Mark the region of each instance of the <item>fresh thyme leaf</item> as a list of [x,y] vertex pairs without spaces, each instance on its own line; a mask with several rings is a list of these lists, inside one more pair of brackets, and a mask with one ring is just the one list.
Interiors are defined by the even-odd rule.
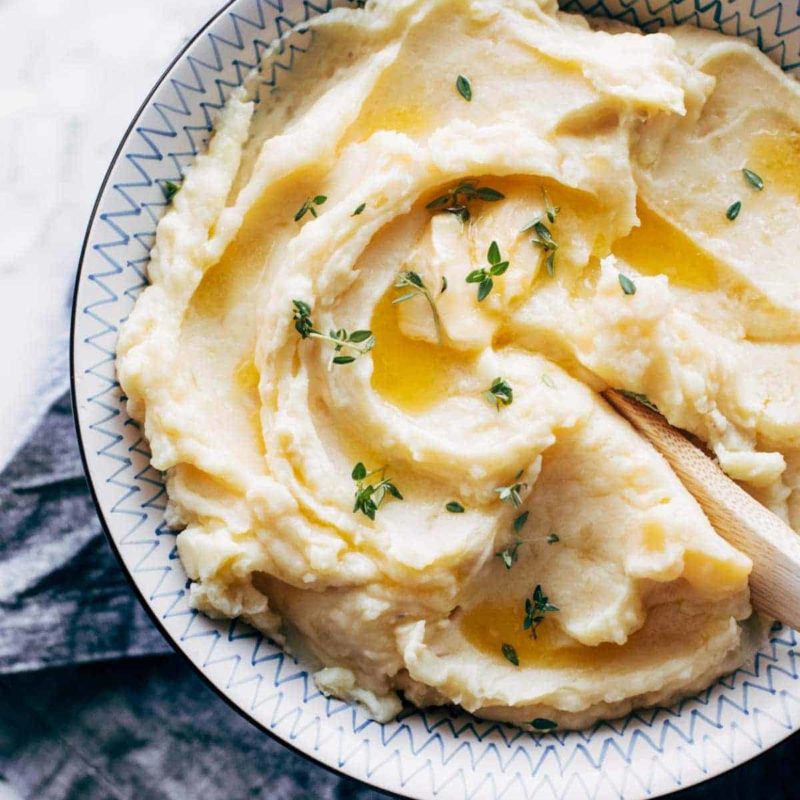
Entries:
[[[315,329],[311,317],[311,309],[309,304],[301,300],[292,300],[294,326],[301,338],[316,338],[334,346],[334,354],[329,363],[329,370],[334,365],[342,365],[354,362],[356,358],[369,352],[375,346],[375,338],[370,330],[359,330],[349,333],[344,329],[332,330],[326,335]],[[352,354],[342,354],[342,350],[348,350]]]
[[351,215],[352,216],[357,216],[361,214],[362,214],[366,207],[366,203],[361,203],[354,211]]
[[730,205],[726,211],[726,216],[729,221],[734,221],[738,217],[742,207],[741,201],[736,201]]
[[751,186],[758,191],[764,190],[764,181],[757,173],[747,168],[743,168],[742,171],[744,177]]
[[634,282],[626,275],[622,273],[619,273],[618,276],[619,283],[625,295],[635,295],[636,291],[636,286]]
[[517,653],[515,649],[512,645],[507,643],[503,643],[501,649],[503,656],[511,663],[515,666],[519,666],[519,661]]
[[523,473],[522,469],[514,478],[515,483],[508,486],[495,488],[495,492],[499,494],[499,499],[503,502],[510,502],[515,509],[521,506],[521,499],[520,492],[524,491],[527,487],[527,483],[518,482]]
[[433,200],[426,205],[426,209],[431,210],[436,210],[441,208],[447,205],[452,199],[452,195],[449,193],[438,197]]
[[446,504],[446,510],[451,513],[463,513],[465,510],[463,505],[456,501],[451,501]]
[[560,541],[560,537],[554,532],[553,532],[548,535],[547,539],[547,543],[550,544],[558,543]]
[[553,206],[545,189],[542,189],[542,192],[544,200],[546,217],[551,224],[555,223],[557,216],[561,209],[558,207]]
[[[430,307],[433,318],[439,344],[443,344],[443,335],[441,321],[434,297],[419,274],[413,271],[401,271],[397,276],[394,285],[394,289],[407,289],[411,290],[393,300],[391,304],[398,304],[412,299],[417,296],[423,296]],[[442,292],[448,287],[444,278]]]
[[472,90],[471,85],[468,79],[462,75],[458,75],[455,86],[460,95],[468,102],[472,100]]
[[352,479],[358,481],[362,481],[367,475],[367,471],[365,466],[362,462],[358,462],[353,469],[351,475]]
[[295,324],[295,328],[303,339],[308,338],[313,331],[313,323],[310,317],[311,311],[310,306],[302,300],[293,300],[292,303],[294,308],[293,317]]
[[552,730],[557,728],[557,723],[551,720],[544,718],[536,718],[531,721],[531,726],[537,730],[541,730],[545,731]]
[[475,196],[479,199],[488,202],[495,202],[504,199],[505,195],[498,191],[490,187],[479,187],[475,192]]
[[553,389],[557,388],[553,380],[547,373],[543,373],[541,377],[542,382],[549,388]]
[[658,407],[644,394],[630,391],[623,389],[616,389],[619,393],[628,398],[636,401],[656,412],[660,413]]
[[468,203],[473,200],[479,200],[487,202],[494,202],[504,199],[505,195],[497,190],[490,187],[478,187],[475,181],[463,181],[445,194],[435,198],[426,205],[426,209],[435,212],[443,211],[455,215],[465,224],[470,218]]
[[483,392],[483,396],[490,404],[495,405],[499,413],[501,406],[509,406],[513,401],[513,388],[501,377],[496,377],[492,383],[489,389]]
[[487,252],[487,261],[489,266],[488,270],[484,268],[473,270],[466,276],[466,283],[479,283],[477,298],[479,302],[483,301],[491,291],[494,284],[492,276],[497,277],[503,275],[511,263],[503,260],[497,241],[492,241]]
[[531,597],[526,599],[525,604],[525,614],[523,620],[523,630],[530,630],[533,639],[537,638],[536,630],[544,619],[546,614],[550,612],[556,612],[561,609],[549,602],[549,598],[543,594],[541,586],[537,584]]
[[442,294],[447,290],[448,286],[448,284],[446,276],[442,276],[440,294]]
[[318,215],[315,206],[319,206],[325,203],[328,197],[324,195],[317,195],[312,198],[307,198],[295,214],[294,219],[295,222],[299,222],[309,212],[315,219]]
[[[361,512],[373,521],[387,494],[403,501],[403,496],[392,481],[385,477],[386,466],[374,471],[368,472],[362,462],[357,462],[350,476],[356,481],[355,501],[353,509],[353,513]],[[367,481],[377,475],[380,480],[375,485]]]
[[514,521],[513,525],[514,531],[518,534],[526,523],[529,517],[530,512],[526,511],[519,515]]
[[510,570],[515,562],[518,560],[518,552],[519,548],[523,542],[517,538],[513,543],[502,550],[495,553],[495,555],[501,559],[505,567]]
[[177,183],[170,180],[166,180],[163,185],[163,189],[167,204],[170,203],[178,192],[180,191],[181,185]]

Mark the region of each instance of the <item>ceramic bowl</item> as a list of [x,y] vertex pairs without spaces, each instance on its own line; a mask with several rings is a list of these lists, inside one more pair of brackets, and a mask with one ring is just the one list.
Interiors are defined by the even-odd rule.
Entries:
[[[331,0],[234,0],[209,21],[168,69],[144,103],[124,137],[102,187],[89,226],[76,286],[72,335],[73,400],[85,466],[99,514],[110,541],[139,596],[163,634],[221,696],[256,725],[318,762],[377,787],[407,797],[464,800],[535,798],[651,798],[694,784],[750,759],[800,728],[800,677],[795,656],[797,633],[778,626],[755,660],[707,690],[670,708],[650,709],[579,732],[538,735],[446,710],[405,710],[397,720],[382,725],[370,720],[360,708],[321,695],[305,666],[243,623],[212,621],[189,607],[186,576],[176,555],[175,534],[164,523],[165,490],[161,475],[149,465],[148,448],[138,425],[128,417],[114,368],[117,331],[146,282],[148,257],[158,220],[165,210],[164,182],[177,181],[207,141],[214,115],[271,43],[295,26],[328,9]],[[800,72],[800,7],[771,0],[598,0],[569,0],[566,9],[615,16],[650,31],[677,23],[695,24],[750,38],[787,70]],[[279,81],[298,59],[313,57],[312,37],[301,29],[289,37],[275,66],[264,77],[265,89]]]

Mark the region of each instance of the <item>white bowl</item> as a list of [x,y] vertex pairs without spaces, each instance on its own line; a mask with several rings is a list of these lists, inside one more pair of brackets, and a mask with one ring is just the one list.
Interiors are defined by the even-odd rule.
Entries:
[[[72,332],[73,401],[86,471],[101,521],[125,571],[157,626],[221,696],[255,724],[320,763],[382,789],[413,798],[606,798],[652,798],[702,781],[752,758],[800,728],[800,680],[795,661],[796,633],[778,626],[756,660],[701,694],[668,709],[647,710],[579,732],[538,735],[444,710],[405,710],[397,721],[378,725],[358,708],[320,694],[304,667],[244,623],[213,621],[189,608],[186,576],[176,555],[175,535],[163,522],[165,495],[161,475],[149,465],[147,445],[137,424],[128,417],[114,370],[117,331],[145,283],[149,249],[165,206],[164,181],[176,181],[208,139],[211,120],[232,89],[258,61],[268,43],[302,21],[327,10],[331,0],[234,0],[214,17],[167,70],[141,108],[123,140],[103,184],[89,226],[76,285]],[[800,70],[800,10],[779,2],[682,0],[678,2],[569,0],[566,9],[610,14],[653,31],[665,24],[688,23],[750,37],[788,71]],[[288,71],[296,58],[306,58],[311,36],[295,32],[280,61]],[[264,77],[269,85],[282,78],[280,68]]]

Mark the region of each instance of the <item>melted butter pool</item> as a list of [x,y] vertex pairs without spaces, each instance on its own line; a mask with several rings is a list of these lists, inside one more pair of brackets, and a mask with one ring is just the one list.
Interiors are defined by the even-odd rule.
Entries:
[[695,290],[706,291],[715,289],[719,283],[718,268],[715,259],[699,248],[689,237],[644,205],[640,204],[636,209],[642,224],[625,237],[614,243],[612,253],[627,262],[644,275],[667,275],[671,284]]
[[[536,640],[523,628],[524,608],[522,600],[513,603],[484,602],[465,612],[458,623],[461,633],[469,643],[479,651],[507,665],[502,649],[503,643],[513,645],[518,655],[520,668],[587,669],[641,668],[649,662],[657,662],[677,646],[673,636],[658,623],[653,623],[650,614],[644,627],[631,634],[624,646],[608,642],[593,646],[583,645],[563,634],[554,618],[556,612],[546,617],[537,630]],[[698,647],[704,642],[702,625],[692,621],[677,631],[681,650],[686,649],[687,642],[695,642]]]
[[[475,367],[475,357],[444,346],[406,337],[399,328],[396,306],[391,303],[397,292],[390,290],[376,306],[370,326],[376,338],[376,344],[371,352],[373,363],[372,388],[385,399],[405,411],[414,413],[424,411],[446,398],[456,393],[460,380]],[[407,302],[425,302],[422,297]]]
[[765,182],[765,192],[772,188],[777,188],[792,196],[800,203],[800,129],[780,132],[763,132],[755,137],[751,146],[748,166],[761,176]]

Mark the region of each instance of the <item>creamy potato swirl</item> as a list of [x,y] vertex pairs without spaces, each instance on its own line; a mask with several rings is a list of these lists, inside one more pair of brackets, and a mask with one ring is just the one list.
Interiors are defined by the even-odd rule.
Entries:
[[[269,93],[256,73],[232,96],[158,230],[146,288],[120,334],[117,367],[132,416],[143,421],[155,467],[167,472],[168,512],[196,607],[214,616],[240,617],[318,663],[321,689],[363,703],[374,717],[387,720],[399,710],[398,690],[416,704],[457,703],[478,714],[536,727],[579,726],[698,690],[746,659],[769,624],[751,613],[747,584],[750,561],[722,540],[666,464],[598,395],[608,385],[647,395],[673,422],[702,437],[731,475],[796,526],[800,367],[796,252],[800,243],[800,92],[750,45],[693,30],[649,35],[560,13],[554,3],[510,0],[376,0],[363,9],[340,9],[313,20],[310,50]],[[375,346],[335,350],[330,340],[303,336],[297,308],[322,335],[370,330]],[[386,494],[371,517],[353,506],[359,490],[384,478],[403,498]],[[427,291],[404,299],[398,275],[415,273]],[[489,289],[466,277],[501,262]],[[485,394],[499,378],[509,389],[511,403]],[[377,474],[358,484],[358,462]],[[737,218],[725,216],[734,199],[742,204]],[[764,184],[746,181],[745,166]]]

